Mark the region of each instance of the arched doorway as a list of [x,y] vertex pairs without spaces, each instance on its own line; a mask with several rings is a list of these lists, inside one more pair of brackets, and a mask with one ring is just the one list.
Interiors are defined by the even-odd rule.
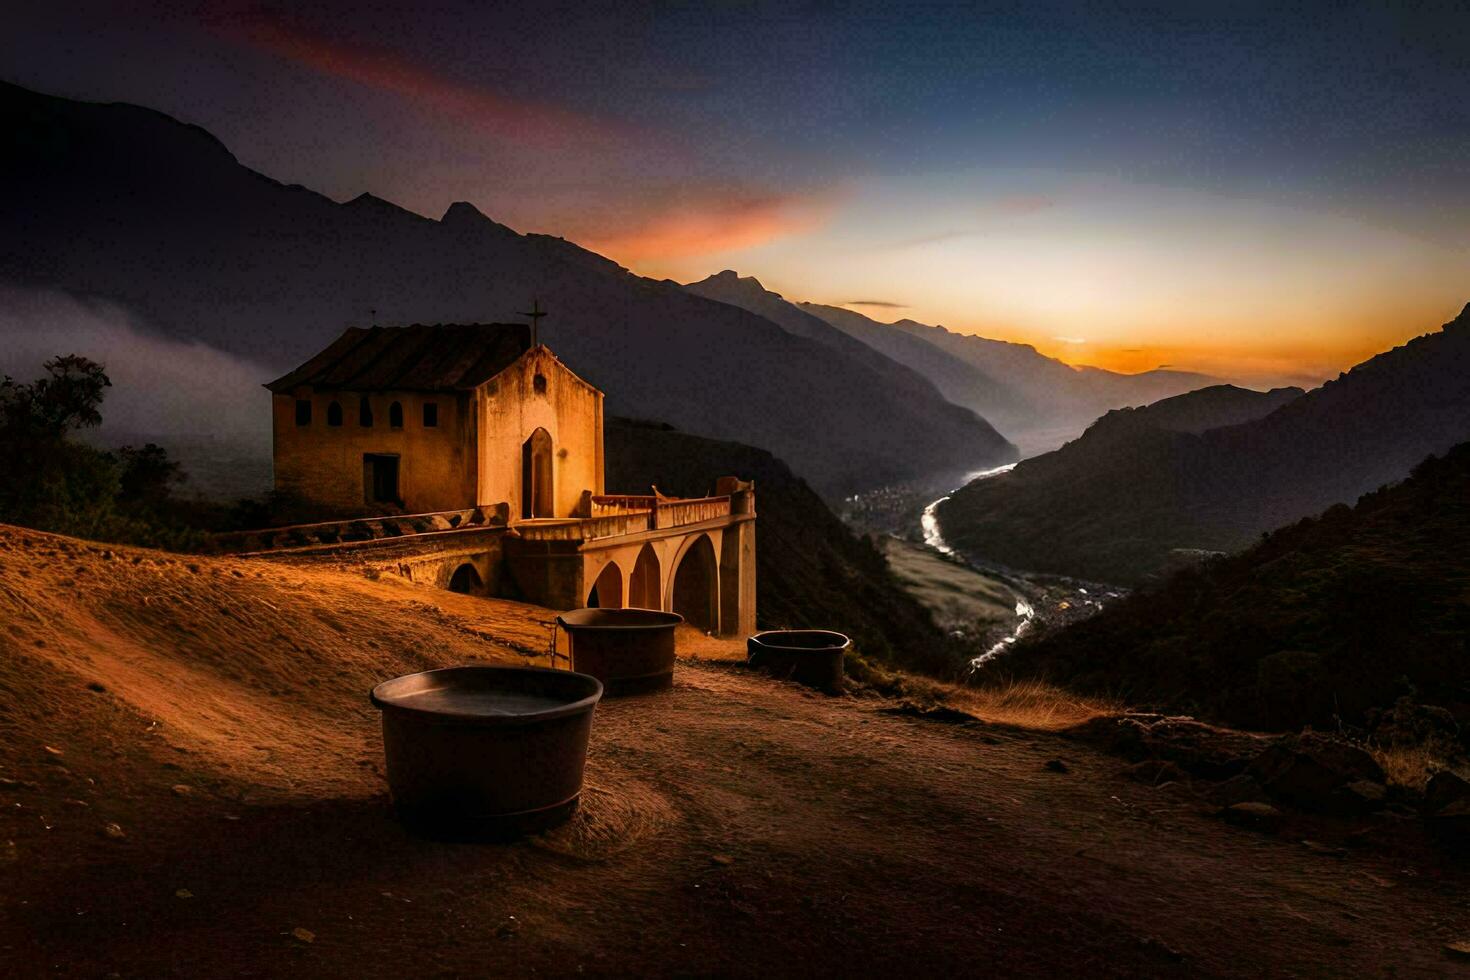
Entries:
[[650,544],[645,543],[636,560],[630,580],[628,599],[628,605],[635,608],[662,609],[662,584],[659,564],[657,556]]
[[718,619],[718,589],[717,564],[713,546],[708,535],[702,535],[687,549],[678,564],[673,576],[671,610],[683,616],[690,623],[703,631],[710,632],[716,630]]
[[552,461],[552,440],[545,428],[537,428],[522,447],[522,518],[541,518],[554,516]]
[[483,590],[483,584],[480,576],[472,564],[464,563],[455,570],[450,579],[449,590],[453,592],[465,594],[481,594]]
[[601,571],[589,594],[586,605],[590,608],[623,608],[623,585],[621,568],[614,562],[610,562]]

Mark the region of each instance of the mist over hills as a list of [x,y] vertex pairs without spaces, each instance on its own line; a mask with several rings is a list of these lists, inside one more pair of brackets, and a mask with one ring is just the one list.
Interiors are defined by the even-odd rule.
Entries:
[[1265,532],[1401,479],[1425,456],[1441,453],[1470,436],[1470,308],[1436,331],[1368,360],[1320,388],[1298,395],[1288,388],[1262,394],[1207,389],[1133,413],[1111,413],[1059,451],[1024,461],[1009,473],[963,487],[937,510],[947,540],[964,551],[1021,567],[1132,585],[1165,567],[1174,549],[1237,550]]
[[913,374],[887,368],[862,349],[798,334],[742,309],[632,274],[609,260],[559,238],[515,232],[459,202],[435,222],[367,194],[342,205],[300,186],[283,184],[245,168],[209,133],[143,107],[73,102],[0,83],[0,113],[9,134],[0,163],[0,281],[116,303],[151,331],[176,340],[200,343],[278,372],[293,367],[351,324],[506,321],[538,295],[549,310],[541,337],[581,375],[607,392],[609,413],[667,419],[686,431],[758,445],[793,463],[821,492],[835,495],[943,472],[956,472],[1015,459],[1015,449],[969,409],[947,403]]

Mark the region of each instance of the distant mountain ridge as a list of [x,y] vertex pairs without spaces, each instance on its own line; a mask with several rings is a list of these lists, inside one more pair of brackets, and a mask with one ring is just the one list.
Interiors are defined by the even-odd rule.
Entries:
[[1063,449],[1021,462],[1012,472],[965,486],[937,509],[946,540],[969,553],[1024,568],[1132,584],[1166,567],[1172,549],[1236,550],[1248,544],[1259,534],[1403,478],[1415,463],[1470,438],[1470,305],[1456,318],[1438,330],[1373,358],[1318,389],[1295,396],[1289,388],[1250,397],[1208,388],[1137,412],[1108,415]]
[[[886,377],[889,384],[907,393],[916,406],[935,406],[945,402],[944,388],[934,380],[934,372],[912,368],[907,361],[890,356],[889,350],[862,337],[856,337],[822,319],[806,312],[777,293],[766,289],[755,277],[742,277],[732,270],[726,270],[698,282],[685,285],[685,289],[698,295],[747,310],[775,323],[793,334],[814,340],[852,358]],[[1019,457],[1018,451],[1007,442],[1005,448],[997,448],[997,458],[1006,457],[1005,462]],[[989,419],[971,403],[962,406],[975,412],[988,427],[994,428]],[[954,360],[954,367],[961,371],[970,371],[966,365]],[[930,348],[937,359],[948,359],[944,353]],[[1004,441],[1004,432],[997,437]]]
[[[1074,436],[1104,412],[1114,408],[1147,404],[1159,399],[1219,383],[1219,379],[1200,374],[1161,369],[1130,375],[1089,367],[1075,367],[1041,354],[1029,345],[959,333],[906,318],[887,324],[848,309],[803,302],[799,307],[864,340],[928,376],[950,400],[975,410],[1028,452],[1049,450]],[[919,339],[923,344],[904,343],[899,337]],[[949,355],[943,362],[936,359],[933,350]]]
[[869,353],[796,334],[756,314],[627,272],[614,262],[556,237],[517,233],[459,201],[435,222],[366,193],[343,205],[298,185],[284,185],[241,166],[222,143],[203,130],[139,106],[80,103],[0,83],[0,113],[9,134],[0,155],[0,281],[113,301],[136,314],[152,329],[254,359],[279,373],[294,366],[350,325],[503,320],[538,296],[550,311],[540,336],[580,374],[607,393],[609,413],[668,419],[686,431],[758,445],[788,459],[822,492],[834,495],[1007,461],[1015,449],[969,409],[949,404],[921,379],[884,370]]

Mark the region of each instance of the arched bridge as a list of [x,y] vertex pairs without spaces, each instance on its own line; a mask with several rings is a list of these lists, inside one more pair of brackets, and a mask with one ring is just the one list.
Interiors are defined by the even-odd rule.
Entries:
[[755,509],[753,484],[722,477],[713,496],[693,499],[661,496],[585,495],[578,517],[510,520],[507,506],[305,525],[221,536],[222,548],[248,555],[287,554],[305,559],[338,560],[349,557],[419,582],[466,593],[519,598],[558,610],[584,606],[653,608],[677,612],[697,628],[721,635],[741,635],[755,632]]

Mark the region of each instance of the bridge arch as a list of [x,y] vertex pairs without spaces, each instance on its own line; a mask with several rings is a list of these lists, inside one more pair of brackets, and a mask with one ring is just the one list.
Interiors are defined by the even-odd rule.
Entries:
[[448,586],[450,591],[465,594],[482,594],[484,590],[483,582],[478,572],[472,563],[466,562],[457,567],[451,575]]
[[661,568],[657,554],[650,543],[645,542],[639,552],[631,574],[627,600],[628,606],[638,608],[663,609],[662,595]]
[[667,609],[680,614],[692,625],[705,632],[717,632],[719,624],[719,584],[718,563],[714,546],[708,534],[703,533],[685,543],[676,557],[667,591]]
[[623,574],[616,561],[610,561],[601,570],[587,597],[586,606],[590,608],[623,608]]

